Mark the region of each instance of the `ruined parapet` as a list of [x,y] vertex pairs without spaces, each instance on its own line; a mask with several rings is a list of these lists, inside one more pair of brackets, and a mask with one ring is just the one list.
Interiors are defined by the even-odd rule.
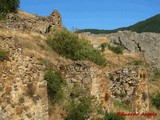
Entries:
[[62,19],[60,14],[58,10],[54,10],[49,17],[50,20],[53,24],[52,25],[57,28],[62,28]]
[[97,100],[105,110],[110,111],[110,100],[111,96],[110,91],[110,81],[106,75],[106,73],[101,69],[95,65],[93,65],[91,71],[92,80],[91,87],[91,95],[95,96],[97,99]]
[[54,29],[61,29],[62,27],[62,22],[61,18],[62,20],[60,13],[56,10],[54,10],[50,16],[46,17],[42,17],[37,15],[33,15],[20,11],[17,12],[19,13],[13,13],[7,14],[6,20],[4,21],[0,21],[0,27],[8,29],[17,30],[19,30],[26,33],[35,32],[42,34],[49,33],[51,28]]
[[119,100],[131,106],[132,106],[132,110],[138,112],[145,112],[149,110],[149,102],[148,87],[147,72],[143,69],[145,68],[135,67],[127,67],[123,68],[111,73],[109,73],[109,77],[111,82],[111,94],[112,98],[118,99]]
[[148,87],[149,83],[148,84],[147,74],[146,70],[143,68],[139,68],[138,71],[138,79],[139,81],[137,87],[136,85],[136,89],[133,99],[133,108],[135,112],[140,113],[149,111],[149,93],[148,89],[149,91]]
[[97,102],[102,105],[103,108],[105,108],[105,110],[109,111],[110,93],[110,87],[109,78],[108,80],[105,74],[102,70],[98,68],[98,66],[90,62],[85,61],[81,61],[79,62],[75,62],[71,64],[65,65],[61,65],[60,68],[61,71],[64,75],[65,79],[69,85],[71,87],[72,87],[78,83],[78,84],[82,89],[86,89],[87,90],[87,94],[95,97]]

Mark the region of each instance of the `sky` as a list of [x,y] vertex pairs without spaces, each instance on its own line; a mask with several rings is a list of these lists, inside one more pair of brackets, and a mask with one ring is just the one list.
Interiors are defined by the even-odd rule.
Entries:
[[85,29],[89,28],[92,29],[108,29],[106,30],[116,29],[116,28],[129,26],[136,23],[137,22],[144,20],[157,14],[160,14],[160,0],[21,0],[20,9],[26,12],[34,14],[37,14],[41,16],[49,16],[52,12],[56,8],[60,13],[62,17],[62,21],[64,26],[70,30],[74,29],[72,28]]

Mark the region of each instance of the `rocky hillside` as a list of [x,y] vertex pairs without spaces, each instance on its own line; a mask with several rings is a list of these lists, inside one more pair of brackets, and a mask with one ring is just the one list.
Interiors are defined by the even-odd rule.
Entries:
[[[140,34],[129,32],[123,32],[107,35],[102,35],[84,34],[74,35],[67,31],[65,34],[61,34],[63,27],[60,13],[56,10],[48,17],[42,17],[35,15],[31,15],[21,11],[16,14],[8,14],[6,20],[0,21],[0,120],[80,120],[90,120],[109,119],[110,116],[116,117],[116,119],[124,119],[131,120],[132,116],[123,117],[116,114],[117,112],[132,113],[140,113],[134,118],[143,120],[150,119],[157,120],[157,116],[146,117],[145,115],[141,116],[142,113],[147,113],[152,111],[159,114],[158,108],[149,106],[153,94],[159,90],[159,82],[155,81],[154,83],[150,82],[150,71],[151,71],[149,63],[156,68],[159,64],[158,58],[159,53],[153,47],[157,46],[159,34],[147,33]],[[66,52],[67,54],[75,55],[71,49],[68,53],[66,47],[61,46],[61,42],[56,43],[55,40],[53,45],[47,44],[48,39],[52,39],[57,35],[61,35],[58,40],[65,40],[68,49],[73,47],[77,50],[75,46],[77,46],[85,56],[89,58],[88,60],[75,60],[61,54],[61,52]],[[89,54],[84,54],[88,49],[91,54],[93,50],[94,53],[104,57],[106,61],[104,66],[100,66],[90,60],[97,59]],[[72,38],[76,45],[68,44],[68,38]],[[119,49],[118,52],[115,46],[119,45],[126,49]],[[64,48],[59,51],[52,48]],[[85,40],[88,42],[80,42],[80,40]],[[84,47],[89,45],[89,49]],[[76,56],[80,56],[77,51]],[[57,34],[53,33],[58,30]],[[154,39],[154,42],[149,41]],[[107,45],[110,45],[111,50]],[[152,54],[148,53],[150,50]],[[80,48],[84,45],[82,49]]]

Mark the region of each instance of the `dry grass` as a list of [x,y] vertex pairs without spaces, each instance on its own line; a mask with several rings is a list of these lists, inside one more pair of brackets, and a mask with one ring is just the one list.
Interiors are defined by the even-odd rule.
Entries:
[[104,52],[104,53],[106,57],[107,63],[108,63],[106,68],[109,72],[114,71],[125,66],[128,66],[128,63],[136,60],[143,60],[143,58],[141,54],[142,53],[130,54],[125,53],[123,54],[116,54],[111,51],[108,50]]
[[34,56],[35,57],[38,59],[45,59],[56,65],[57,63],[58,65],[61,61],[62,65],[64,63],[69,63],[72,61],[61,56],[55,52],[47,45],[46,41],[47,37],[37,33],[32,32],[30,33],[23,33],[20,31],[8,30],[4,29],[0,29],[0,37],[2,36],[4,38],[10,36],[12,36],[12,38],[19,41],[22,46],[24,55],[30,56]]
[[19,10],[18,13],[22,18],[24,18],[31,19],[32,17],[32,19],[35,18],[36,18],[36,16],[32,14],[29,14],[23,11]]
[[[114,71],[122,67],[127,66],[128,66],[128,63],[136,60],[142,60],[144,59],[142,54],[140,53],[131,54],[125,53],[123,55],[121,54],[116,54],[109,50],[105,50],[104,52],[105,56],[106,59],[108,64],[107,65],[105,68],[106,71],[109,72]],[[109,43],[110,41],[109,37],[108,39],[107,36],[103,35],[97,36],[91,35],[79,34],[79,37],[83,38],[87,38],[93,46],[97,47],[101,45],[103,43]]]

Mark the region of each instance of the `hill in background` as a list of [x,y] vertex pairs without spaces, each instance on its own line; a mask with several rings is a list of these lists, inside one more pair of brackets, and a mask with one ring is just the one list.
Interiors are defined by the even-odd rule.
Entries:
[[118,31],[129,30],[139,33],[146,32],[151,32],[160,33],[160,14],[159,14],[157,15],[156,15],[143,21],[137,23],[128,27],[124,27],[112,30],[107,30],[91,29],[86,29],[76,31],[79,33],[85,32],[89,32],[95,34],[105,34],[114,33]]

